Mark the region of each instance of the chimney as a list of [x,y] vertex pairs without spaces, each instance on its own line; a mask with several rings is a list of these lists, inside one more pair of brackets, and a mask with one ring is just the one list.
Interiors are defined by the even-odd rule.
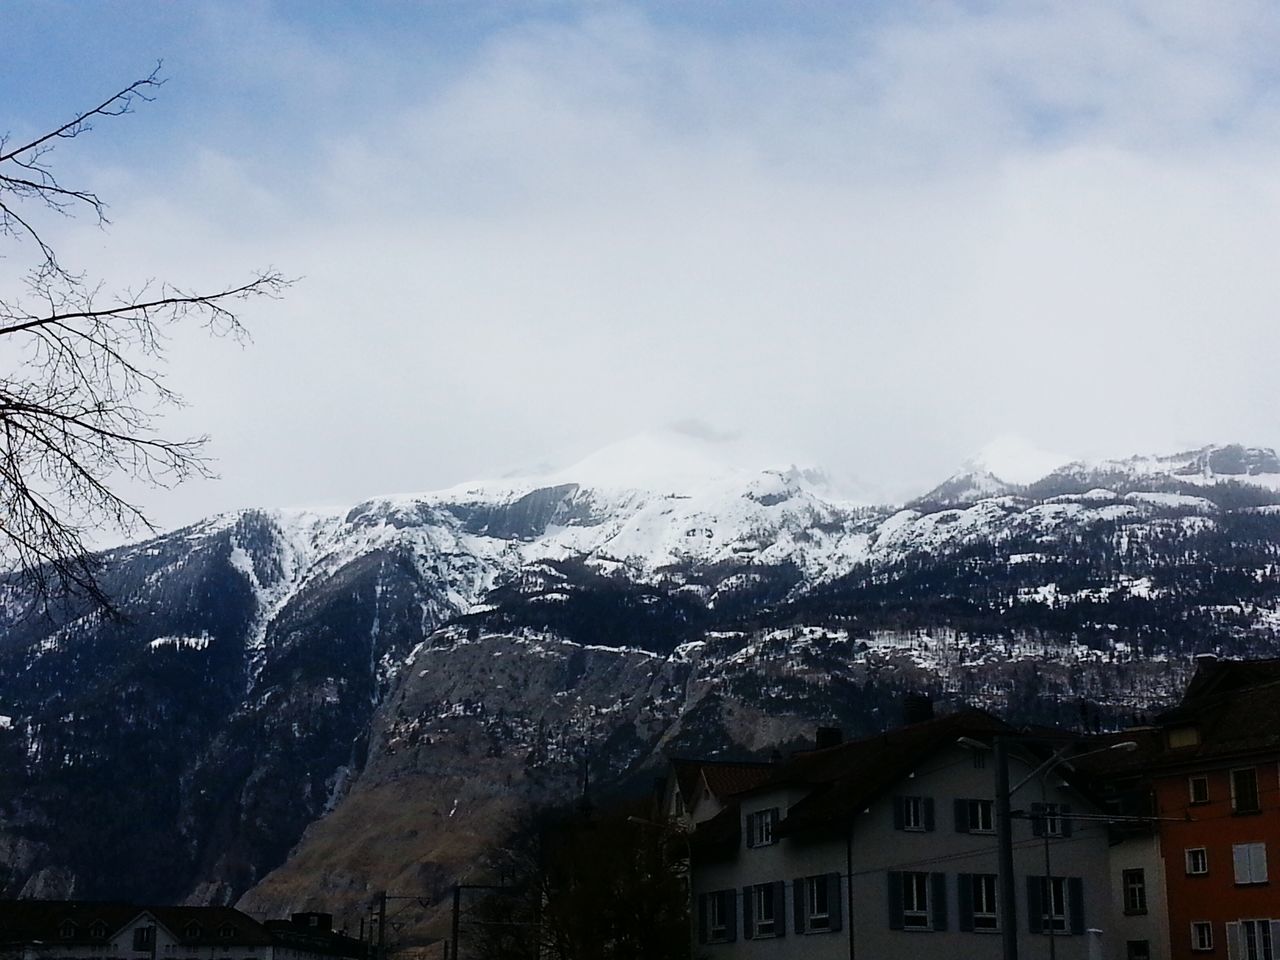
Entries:
[[843,741],[843,737],[841,729],[837,727],[825,726],[821,726],[816,729],[815,744],[815,748],[820,750],[840,745]]
[[909,725],[934,719],[934,712],[932,700],[927,694],[907,693],[903,700],[903,723]]

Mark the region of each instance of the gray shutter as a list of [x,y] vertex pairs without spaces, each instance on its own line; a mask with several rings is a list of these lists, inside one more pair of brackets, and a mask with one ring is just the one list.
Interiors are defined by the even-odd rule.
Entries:
[[972,932],[974,928],[973,919],[973,875],[965,873],[960,873],[957,878],[958,900],[958,926],[960,931],[967,932]]
[[957,833],[970,833],[969,820],[968,800],[958,798],[954,800],[954,806],[955,828]]
[[1071,808],[1068,804],[1061,804],[1059,809],[1062,837],[1072,837],[1073,827],[1070,817]]
[[722,892],[720,895],[724,897],[727,909],[726,926],[726,935],[729,942],[736,942],[738,925],[737,922],[737,897],[735,892],[731,889]]
[[744,939],[754,939],[753,919],[752,886],[746,886],[742,888],[743,920],[743,935]]
[[770,825],[769,834],[772,842],[777,842],[777,827],[780,815],[778,808],[771,808],[768,813],[768,817]]
[[1227,922],[1225,926],[1228,960],[1242,960],[1244,953],[1242,941],[1242,929],[1239,922]]
[[697,900],[698,936],[698,943],[708,943],[708,916],[709,910],[707,894],[699,894]]
[[924,829],[931,832],[935,830],[935,814],[934,801],[932,797],[922,798]]
[[1070,933],[1081,936],[1085,931],[1083,883],[1082,878],[1072,877],[1067,880],[1068,911]]
[[946,873],[934,873],[930,875],[931,889],[932,929],[936,931],[946,931],[948,923],[948,914]]
[[779,937],[785,936],[786,932],[785,886],[785,881],[777,881],[772,884],[775,922],[775,935]]
[[803,934],[806,930],[807,898],[807,887],[805,878],[796,878],[792,884],[792,894],[794,918],[794,929],[796,934]]
[[1045,832],[1045,825],[1043,817],[1044,813],[1044,803],[1032,802],[1030,809],[1033,835],[1037,837],[1043,836]]
[[746,814],[744,817],[744,823],[746,838],[746,846],[752,849],[755,845],[755,833],[753,826],[753,814]]
[[826,875],[825,880],[827,887],[828,900],[830,919],[830,930],[839,931],[842,926],[842,915],[843,901],[841,887],[841,876],[838,872]]
[[893,799],[893,825],[895,830],[900,830],[904,829],[905,822],[904,805],[904,798],[896,795]]
[[897,871],[889,871],[887,875],[888,883],[888,898],[889,926],[891,930],[902,930],[904,925],[902,896],[903,888],[902,873]]
[[1035,935],[1043,932],[1043,878],[1032,876],[1027,876],[1028,930]]

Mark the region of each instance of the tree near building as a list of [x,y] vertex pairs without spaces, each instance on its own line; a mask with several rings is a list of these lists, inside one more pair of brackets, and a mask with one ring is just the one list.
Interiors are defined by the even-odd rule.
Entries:
[[197,324],[216,336],[245,337],[237,311],[247,299],[278,296],[290,282],[273,269],[216,289],[190,290],[168,281],[148,281],[135,286],[91,278],[61,262],[51,238],[53,218],[84,214],[106,227],[107,207],[95,192],[60,180],[51,163],[54,148],[89,133],[96,123],[131,113],[136,106],[151,100],[163,81],[156,71],[33,136],[0,135],[0,238],[8,248],[0,252],[0,437],[0,563],[14,569],[39,600],[79,595],[110,608],[110,600],[100,587],[90,541],[94,531],[108,529],[128,535],[152,527],[142,506],[123,492],[133,483],[165,488],[195,476],[207,476],[206,437],[168,437],[160,430],[162,412],[183,402],[160,370],[168,330],[180,324]]
[[526,827],[495,863],[502,887],[479,902],[462,928],[460,957],[481,960],[675,960],[690,957],[691,947],[686,877],[688,842],[665,828],[618,812],[610,815],[544,815]]

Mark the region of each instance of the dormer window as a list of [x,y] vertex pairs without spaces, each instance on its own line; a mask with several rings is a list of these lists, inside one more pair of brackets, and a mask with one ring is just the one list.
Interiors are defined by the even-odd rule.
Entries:
[[188,939],[199,939],[203,933],[202,927],[198,922],[192,921],[187,924],[184,929],[184,937]]
[[68,940],[75,938],[77,931],[75,923],[69,920],[64,920],[59,927],[59,935],[61,939]]
[[103,921],[99,920],[93,923],[90,928],[90,937],[97,940],[105,940],[109,932],[107,925]]
[[219,929],[219,937],[223,939],[230,939],[234,937],[235,931],[231,925],[227,924],[223,924]]

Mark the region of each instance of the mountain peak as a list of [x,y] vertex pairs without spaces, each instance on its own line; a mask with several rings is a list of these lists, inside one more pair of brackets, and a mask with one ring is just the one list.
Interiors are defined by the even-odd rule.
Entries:
[[1009,485],[1027,485],[1041,478],[1072,459],[1049,451],[1021,437],[1014,435],[1003,435],[992,440],[962,465],[962,474],[989,475]]

